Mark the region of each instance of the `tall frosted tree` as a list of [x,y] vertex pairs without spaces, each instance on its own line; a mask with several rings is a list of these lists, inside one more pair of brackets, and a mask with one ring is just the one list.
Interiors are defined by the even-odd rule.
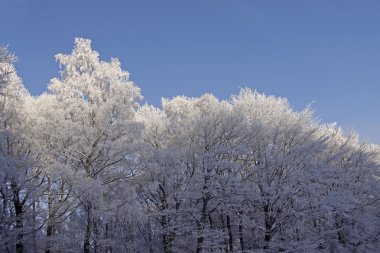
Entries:
[[22,253],[26,247],[36,248],[36,238],[33,236],[40,226],[37,223],[37,215],[36,207],[43,180],[42,174],[34,165],[35,159],[32,141],[28,135],[28,128],[25,122],[26,114],[26,105],[30,98],[20,79],[17,74],[13,64],[15,57],[7,52],[6,48],[0,48],[0,169],[0,206],[1,210],[0,223],[0,251],[8,251]]
[[[54,170],[65,170],[65,185],[71,189],[64,190],[75,197],[78,208],[72,216],[76,215],[84,224],[83,230],[79,230],[79,234],[83,239],[83,252],[90,252],[92,247],[96,251],[112,247],[111,228],[112,217],[114,211],[126,202],[120,195],[120,190],[127,188],[127,179],[134,176],[135,150],[135,143],[138,138],[141,127],[133,120],[135,112],[138,107],[138,102],[141,98],[140,91],[129,79],[129,73],[121,69],[120,63],[117,59],[113,59],[109,62],[100,61],[98,53],[91,49],[91,40],[77,38],[72,53],[68,55],[58,54],[56,58],[62,68],[60,78],[52,79],[49,88],[49,93],[40,97],[40,116],[50,123],[41,124],[42,128],[46,127],[41,133],[52,133],[45,145],[54,145],[52,154]],[[51,190],[60,189],[51,185]],[[120,183],[125,185],[121,189]]]

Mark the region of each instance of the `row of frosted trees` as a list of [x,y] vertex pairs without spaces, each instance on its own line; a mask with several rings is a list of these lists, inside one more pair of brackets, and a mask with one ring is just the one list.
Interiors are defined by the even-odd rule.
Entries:
[[92,50],[90,40],[77,38],[72,54],[55,56],[61,67],[60,77],[51,80],[47,92],[38,97],[29,96],[13,66],[14,57],[3,47],[0,51],[0,252],[82,252],[86,253],[139,252],[374,252],[380,248],[380,150],[377,146],[360,143],[354,134],[344,135],[338,126],[321,124],[309,108],[295,113],[285,99],[263,95],[249,89],[242,89],[239,95],[221,101],[209,94],[196,98],[178,97],[163,100],[161,108],[141,104],[140,89],[130,81],[128,72],[122,70],[118,60],[100,61],[98,53]]

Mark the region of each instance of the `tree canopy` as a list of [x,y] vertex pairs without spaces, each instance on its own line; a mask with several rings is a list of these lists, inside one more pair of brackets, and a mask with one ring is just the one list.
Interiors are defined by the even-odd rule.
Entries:
[[77,38],[72,53],[55,55],[61,69],[58,77],[51,80],[46,93],[36,97],[30,96],[17,74],[13,64],[16,58],[4,48],[0,49],[0,252],[30,252],[106,252],[267,252],[376,252],[380,247],[380,149],[377,145],[360,142],[355,133],[346,134],[335,124],[323,124],[315,117],[312,109],[294,110],[286,99],[262,94],[248,88],[226,100],[220,100],[209,93],[196,98],[181,96],[162,100],[161,108],[141,103],[141,91],[129,78],[129,72],[122,70],[119,60],[102,61],[88,39]]

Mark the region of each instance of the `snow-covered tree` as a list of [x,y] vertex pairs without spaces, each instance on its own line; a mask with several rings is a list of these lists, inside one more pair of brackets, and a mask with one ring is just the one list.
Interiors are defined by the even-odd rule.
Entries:
[[234,184],[235,166],[231,161],[239,156],[234,149],[243,135],[239,128],[240,119],[232,116],[230,106],[226,103],[218,102],[214,96],[206,95],[198,99],[192,99],[184,97],[178,97],[171,100],[163,100],[163,111],[150,107],[143,107],[139,114],[145,126],[143,138],[147,145],[144,149],[144,154],[149,153],[143,157],[146,165],[143,179],[151,183],[142,185],[140,191],[147,209],[152,211],[152,216],[156,218],[161,227],[163,252],[175,252],[180,250],[195,251],[217,248],[224,242],[223,236],[227,237],[227,234],[222,231],[225,227],[214,226],[216,222],[210,222],[220,205],[231,202],[225,192],[229,185],[225,185],[229,180]]
[[0,223],[0,251],[22,253],[26,247],[36,247],[36,239],[34,235],[39,228],[37,207],[39,194],[41,190],[43,179],[41,172],[34,166],[35,157],[33,151],[33,145],[31,140],[28,135],[28,128],[25,123],[27,102],[30,98],[15,70],[13,63],[15,57],[7,52],[6,48],[0,48],[0,169],[0,206],[1,210]]
[[[58,54],[56,58],[62,68],[61,77],[52,79],[49,88],[49,93],[38,98],[39,102],[40,131],[44,141],[43,147],[49,156],[48,165],[54,170],[49,173],[49,178],[59,175],[57,179],[50,179],[66,187],[63,191],[76,197],[78,207],[71,219],[76,215],[85,228],[79,231],[83,239],[84,252],[90,252],[91,248],[101,250],[110,247],[107,228],[108,220],[112,218],[112,211],[125,204],[124,195],[119,195],[120,184],[127,184],[126,180],[136,174],[134,166],[135,160],[135,147],[134,143],[138,140],[141,127],[133,119],[140,97],[140,90],[129,79],[129,73],[122,70],[118,59],[113,59],[109,62],[100,61],[97,53],[91,49],[91,40],[76,38],[73,52],[68,55]],[[51,186],[60,192],[60,187]],[[64,178],[59,179],[64,174]]]
[[[346,211],[361,207],[364,195],[359,198],[353,198],[353,194],[364,186],[358,184],[353,187],[348,186],[354,181],[370,183],[373,196],[379,195],[374,185],[377,180],[375,175],[379,168],[374,161],[373,155],[364,144],[359,145],[354,136],[343,137],[341,130],[333,125],[322,125],[313,118],[312,111],[307,109],[301,112],[294,112],[288,104],[287,100],[259,94],[248,89],[241,91],[240,96],[234,97],[232,101],[236,108],[236,113],[243,113],[252,131],[251,143],[247,145],[251,151],[246,155],[251,157],[251,164],[247,163],[246,171],[243,175],[247,181],[252,183],[252,195],[253,199],[250,220],[254,220],[254,248],[262,248],[269,252],[283,251],[334,252],[342,252],[358,250],[353,247],[354,241],[350,239],[348,243],[341,239],[334,242],[330,240],[336,236],[343,238],[341,222],[335,223],[336,217],[347,216]],[[356,179],[358,174],[370,176],[364,180]],[[368,226],[366,230],[372,233],[375,226]],[[378,222],[376,216],[372,215],[371,220]],[[375,246],[371,242],[369,248]]]

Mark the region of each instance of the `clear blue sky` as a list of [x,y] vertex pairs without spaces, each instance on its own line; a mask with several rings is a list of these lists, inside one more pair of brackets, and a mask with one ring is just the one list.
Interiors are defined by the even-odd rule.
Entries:
[[297,111],[312,102],[318,117],[324,122],[336,122],[346,130],[355,129],[363,140],[380,144],[380,1],[376,0],[280,0],[276,1],[264,0],[259,1],[249,0],[134,0],[0,0],[0,44],[9,46],[10,51],[15,52],[19,59],[17,69],[26,86],[32,94],[37,95],[45,91],[48,81],[59,74],[54,58],[55,53],[69,53],[73,46],[73,39],[78,36],[92,39],[94,49],[100,53],[102,59],[120,58],[123,68],[131,72],[131,79],[141,88],[147,102],[158,105],[161,97],[172,97],[176,95],[198,96],[208,91],[220,98],[226,98],[239,92],[239,87],[249,87],[265,93],[288,98]]

